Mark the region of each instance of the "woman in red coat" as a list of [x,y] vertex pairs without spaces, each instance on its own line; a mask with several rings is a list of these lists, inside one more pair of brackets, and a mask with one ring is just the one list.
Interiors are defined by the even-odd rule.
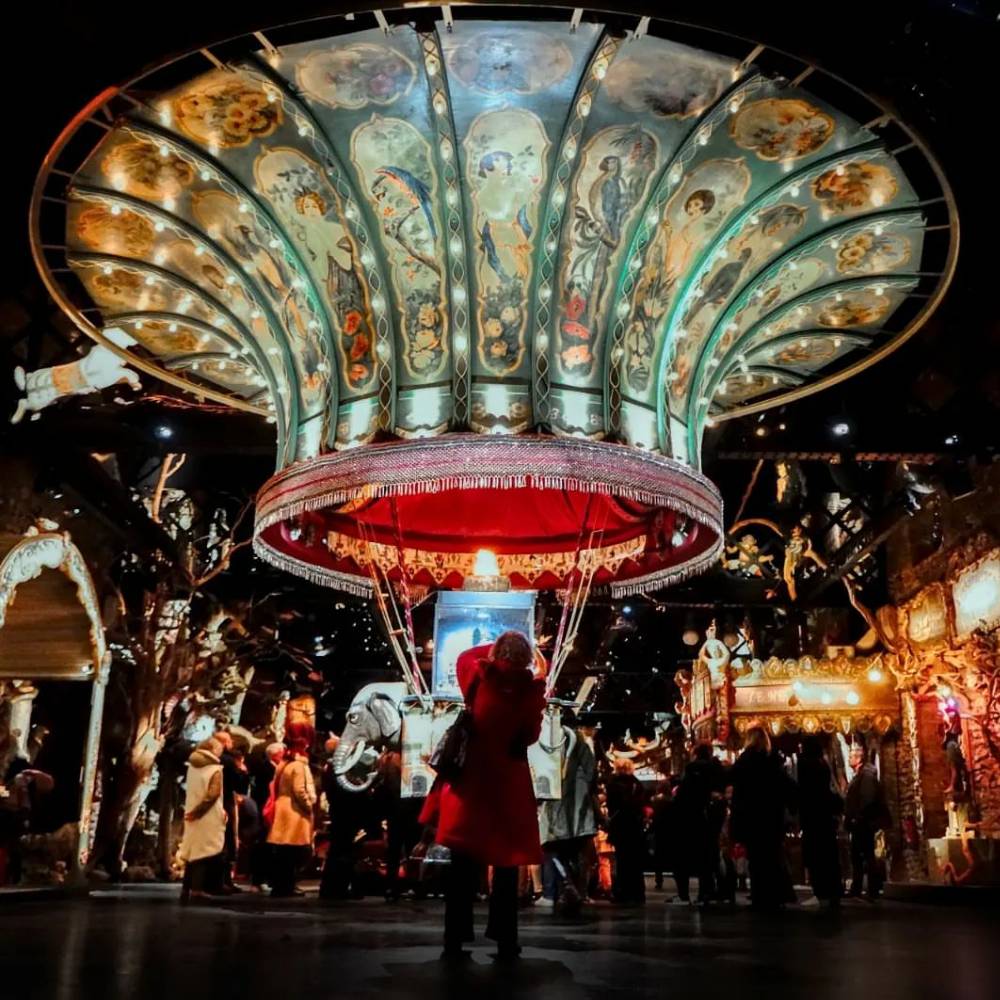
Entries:
[[520,632],[506,632],[491,646],[480,646],[464,652],[457,661],[458,682],[474,719],[462,776],[455,783],[441,782],[428,799],[422,820],[437,823],[437,842],[449,848],[452,854],[446,897],[445,958],[463,957],[462,944],[473,939],[473,905],[482,865],[495,866],[486,935],[498,943],[498,957],[511,958],[517,956],[517,866],[541,863],[536,803],[526,749],[539,738],[544,703],[544,680],[531,672],[534,659],[531,644]]

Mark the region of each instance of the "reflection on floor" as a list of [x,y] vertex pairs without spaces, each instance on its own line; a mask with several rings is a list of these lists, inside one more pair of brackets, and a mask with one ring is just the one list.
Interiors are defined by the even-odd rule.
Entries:
[[471,963],[454,970],[438,962],[442,906],[435,901],[386,904],[378,899],[325,905],[312,896],[289,903],[244,895],[215,905],[182,908],[174,887],[154,886],[100,893],[89,899],[0,904],[0,995],[22,998],[177,998],[299,1000],[418,997],[475,1000],[496,996],[524,1000],[682,998],[844,998],[995,998],[1000,977],[1000,950],[996,946],[996,912],[925,905],[848,903],[837,916],[806,906],[772,917],[759,917],[745,908],[719,912],[664,905],[664,894],[652,892],[645,908],[625,910],[594,904],[582,919],[571,923],[538,906],[522,912],[523,959],[514,967],[496,967],[487,941],[475,944]]

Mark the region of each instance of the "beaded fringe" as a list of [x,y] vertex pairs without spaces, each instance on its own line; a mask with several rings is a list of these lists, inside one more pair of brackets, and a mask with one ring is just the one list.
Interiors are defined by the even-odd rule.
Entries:
[[282,554],[258,537],[253,542],[254,553],[265,562],[281,570],[303,578],[314,584],[333,588],[361,598],[372,598],[374,586],[363,578],[341,573]]
[[475,475],[450,476],[396,483],[386,482],[331,490],[287,502],[277,501],[272,510],[266,496],[256,521],[256,532],[261,532],[278,522],[304,513],[341,505],[353,501],[428,494],[467,489],[489,489],[506,490],[531,487],[613,496],[652,506],[665,507],[687,516],[701,524],[718,530],[721,521],[702,509],[674,495],[623,485],[603,483],[550,474],[502,475],[481,474]]
[[720,559],[724,540],[720,538],[711,548],[701,555],[679,566],[667,567],[644,576],[609,585],[611,596],[615,598],[623,598],[642,594],[683,582],[701,573]]

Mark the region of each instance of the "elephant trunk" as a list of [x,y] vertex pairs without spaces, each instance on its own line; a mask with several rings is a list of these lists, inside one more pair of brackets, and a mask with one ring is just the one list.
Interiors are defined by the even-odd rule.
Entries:
[[365,740],[361,738],[352,743],[342,739],[334,752],[331,763],[338,785],[345,790],[358,793],[365,791],[373,785],[376,775],[375,771],[372,767],[361,781],[352,780],[350,773],[360,759],[365,749]]

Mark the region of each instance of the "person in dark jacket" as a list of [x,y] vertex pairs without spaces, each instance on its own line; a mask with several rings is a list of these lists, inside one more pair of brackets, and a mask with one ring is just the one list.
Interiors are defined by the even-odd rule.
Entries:
[[833,787],[831,770],[824,757],[821,743],[817,736],[809,735],[804,740],[798,762],[798,797],[803,859],[814,894],[820,902],[834,907],[838,905],[842,894],[842,883],[837,836],[840,816],[843,811],[843,801]]
[[652,812],[652,838],[655,888],[660,891],[663,887],[663,876],[665,871],[675,871],[675,822],[674,795],[680,780],[673,778],[668,774],[662,774],[651,802]]
[[718,805],[713,809],[713,802],[720,802],[724,784],[722,764],[714,758],[710,745],[701,744],[695,749],[693,758],[686,768],[675,798],[678,829],[678,847],[674,873],[680,899],[685,902],[689,899],[688,878],[694,873],[699,881],[698,904],[706,904],[714,898],[716,886],[716,874],[719,868],[719,841],[724,813],[720,820]]
[[271,791],[271,784],[275,776],[276,768],[284,757],[286,749],[284,743],[271,743],[266,748],[258,748],[249,758],[248,767],[250,778],[250,797],[257,806],[259,821],[257,833],[250,851],[250,878],[252,887],[258,891],[270,881],[270,851],[267,843],[268,827],[264,814]]
[[586,741],[575,731],[566,726],[565,731],[569,742],[564,769],[561,799],[542,801],[539,812],[540,835],[546,860],[545,899],[553,905],[560,904],[564,911],[572,912],[578,909],[587,893],[582,862],[585,846],[597,833],[595,794],[596,762],[594,752]]
[[881,891],[881,875],[875,855],[875,834],[885,826],[888,819],[888,811],[883,789],[874,763],[867,759],[865,751],[861,746],[853,746],[850,755],[850,765],[856,771],[847,791],[845,803],[845,818],[850,835],[852,870],[851,896],[857,897],[862,895],[865,875],[867,874],[867,899],[874,903]]
[[[346,787],[347,778],[339,779],[329,762],[321,779],[329,810],[328,846],[319,889],[319,897],[324,900],[360,899],[364,897],[364,889],[357,864],[357,840],[366,826],[370,812],[371,791],[353,791]],[[331,736],[326,745],[327,752],[331,757],[339,741],[339,737]]]
[[462,653],[457,662],[458,682],[473,719],[463,771],[455,782],[436,782],[421,816],[421,822],[437,824],[437,841],[451,851],[446,898],[444,958],[451,961],[466,957],[462,944],[473,939],[473,906],[482,866],[494,866],[487,936],[497,942],[497,958],[507,960],[517,957],[517,892],[518,866],[542,863],[537,808],[526,749],[539,738],[545,700],[544,679],[533,675],[534,653],[527,637],[511,630],[502,634],[492,646],[479,646]]
[[771,753],[770,738],[762,728],[754,727],[748,731],[747,745],[733,767],[732,835],[735,841],[744,845],[747,851],[752,906],[757,909],[774,909],[790,901],[791,881],[784,855],[785,812],[794,802],[794,784],[785,772],[780,757]]
[[608,835],[615,852],[612,885],[612,901],[621,905],[645,904],[645,871],[646,849],[644,827],[645,792],[634,774],[634,767],[629,759],[620,759],[615,762],[614,772],[607,782]]
[[224,749],[221,756],[223,789],[223,806],[227,819],[225,835],[225,864],[221,867],[222,882],[221,890],[225,895],[241,891],[233,884],[233,869],[237,860],[238,844],[238,824],[237,795],[246,795],[249,790],[250,779],[243,755],[235,746],[232,734],[224,729],[214,735]]

